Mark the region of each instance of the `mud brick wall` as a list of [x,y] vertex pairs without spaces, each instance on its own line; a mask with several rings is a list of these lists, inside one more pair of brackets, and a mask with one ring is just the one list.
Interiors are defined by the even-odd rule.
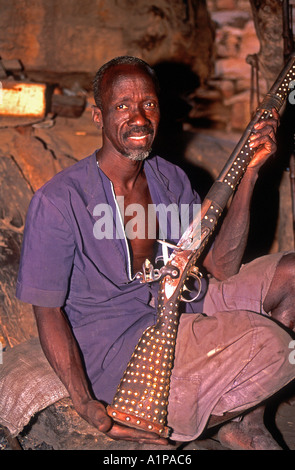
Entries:
[[[208,0],[207,4],[215,29],[215,40],[213,56],[214,67],[205,87],[198,89],[193,98],[199,103],[195,105],[191,117],[204,122],[214,128],[230,131],[242,130],[247,125],[250,115],[251,81],[251,66],[247,61],[248,56],[258,53],[260,47],[255,28],[251,7],[249,0]],[[259,84],[261,95],[267,90],[263,78]],[[256,88],[253,96],[256,98]]]

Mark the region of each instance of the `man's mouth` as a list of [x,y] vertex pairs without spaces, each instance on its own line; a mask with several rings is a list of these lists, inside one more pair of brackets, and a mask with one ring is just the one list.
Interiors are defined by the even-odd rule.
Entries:
[[148,135],[149,134],[145,134],[143,135],[139,135],[141,136],[135,135],[133,135],[129,136],[130,139],[138,141],[145,139]]
[[134,141],[142,141],[148,137],[149,136],[153,134],[153,130],[149,127],[140,127],[142,128],[137,128],[131,129],[127,132],[124,134],[124,138],[128,139],[132,139]]

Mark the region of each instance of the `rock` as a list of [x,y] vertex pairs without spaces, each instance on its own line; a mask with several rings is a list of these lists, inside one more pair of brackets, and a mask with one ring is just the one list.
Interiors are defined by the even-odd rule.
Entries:
[[218,87],[221,92],[224,99],[227,99],[233,96],[235,91],[235,86],[232,80],[221,80],[219,85],[218,86]]
[[[7,75],[6,71],[1,62],[0,63],[0,78],[1,80],[6,78],[7,76]],[[2,86],[1,84],[1,88],[2,90]]]
[[29,446],[26,442],[35,441],[35,443],[45,443],[47,447],[51,447],[54,450],[103,450],[107,451],[124,450],[149,450],[164,451],[177,449],[176,445],[161,446],[142,444],[135,442],[131,442],[120,440],[113,440],[90,425],[77,414],[73,407],[71,400],[69,398],[65,398],[43,410],[37,417],[24,433],[24,435],[20,440],[24,445]]
[[227,160],[230,156],[233,149],[238,138],[236,134],[233,139],[217,133],[211,135],[203,133],[193,133],[187,140],[188,142],[185,153],[185,158],[199,167],[210,173],[214,179],[218,176]]
[[63,84],[66,85],[77,79],[87,84],[88,88],[95,73],[102,64],[115,56],[126,54],[139,56],[153,64],[166,60],[178,61],[190,64],[203,81],[208,75],[211,67],[211,52],[213,41],[213,30],[212,23],[208,14],[205,0],[190,2],[183,0],[140,0],[133,2],[126,0],[109,0],[105,3],[99,0],[87,1],[77,0],[71,3],[71,9],[67,1],[56,3],[55,8],[45,0],[34,2],[27,0],[14,3],[0,0],[1,15],[0,20],[0,34],[1,52],[6,60],[20,57],[28,76],[37,80],[43,79],[52,83],[56,81],[57,76],[63,75]]
[[264,78],[267,82],[269,88],[275,80],[283,65],[284,56],[283,51],[283,27],[282,2],[278,2],[275,0],[265,0],[257,2],[256,0],[249,0],[252,8],[256,32],[260,45],[258,56],[259,68]]
[[31,186],[33,191],[35,191],[39,188],[55,174],[62,169],[58,161],[50,149],[46,148],[46,145],[41,140],[36,138],[32,135],[32,127],[20,128],[14,134],[13,147],[14,145],[14,157],[26,180]]
[[225,9],[226,10],[232,10],[236,8],[236,1],[234,0],[216,0],[216,8],[219,10]]
[[2,59],[1,62],[2,65],[7,72],[16,73],[18,73],[22,71],[23,70],[23,66],[20,60],[16,59],[12,59],[8,60]]
[[77,96],[67,96],[63,95],[53,94],[51,104],[51,112],[60,116],[74,118],[80,117],[85,109],[85,99],[81,97]]
[[[276,416],[276,423],[280,431],[282,432],[285,443],[287,444],[290,450],[295,450],[295,406],[289,403],[283,401],[279,407]],[[294,396],[293,399],[294,402]]]
[[215,77],[226,79],[238,79],[248,77],[250,81],[251,68],[250,67],[243,58],[232,58],[228,58],[220,59],[216,61],[215,70]]
[[78,160],[87,156],[94,152],[98,148],[100,148],[102,141],[101,131],[97,129],[92,119],[90,108],[87,108],[79,119],[75,119],[58,116],[55,120],[54,128],[41,128],[43,127],[34,128],[34,136],[40,139],[44,144],[55,156],[60,165],[64,168]]
[[225,100],[224,99],[224,104],[227,106],[235,104],[239,102],[248,102],[249,104],[249,98],[250,94],[248,90],[245,91],[237,94],[236,94],[233,96]]
[[234,9],[230,11],[226,10],[227,11],[217,11],[212,13],[212,19],[216,24],[219,28],[226,25],[231,26],[237,28],[243,28],[250,18],[250,12],[235,10]]
[[0,277],[0,335],[4,340],[6,347],[12,347],[29,338],[36,335],[36,329],[31,306],[18,301],[15,296],[15,286],[19,263],[22,235],[27,209],[32,195],[32,191],[24,179],[18,167],[12,158],[8,157],[0,157],[0,208],[0,262],[1,266]]
[[258,53],[260,45],[258,40],[253,21],[251,19],[245,26],[243,30],[243,32],[241,36],[240,48],[239,50],[240,56],[245,58],[250,54]]
[[239,28],[234,28],[226,25],[223,29],[217,30],[216,37],[216,52],[218,57],[223,58],[232,57],[236,57],[239,55],[242,32]]
[[247,93],[247,99],[239,101],[236,101],[231,108],[231,129],[236,130],[241,129],[245,129],[249,122],[251,117],[250,113],[249,96],[249,92],[245,92]]

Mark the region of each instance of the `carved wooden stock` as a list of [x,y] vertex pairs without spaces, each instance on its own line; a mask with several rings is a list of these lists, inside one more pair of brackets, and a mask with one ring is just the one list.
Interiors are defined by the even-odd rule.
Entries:
[[164,275],[160,281],[159,288],[157,320],[156,324],[145,331],[138,343],[122,378],[112,403],[107,409],[108,414],[115,420],[122,424],[156,433],[166,438],[169,434],[169,429],[167,425],[167,412],[171,373],[173,366],[176,339],[179,320],[179,304],[181,300],[181,295],[188,277],[196,272],[195,264],[207,243],[221,215],[253,156],[254,152],[249,146],[249,138],[256,123],[271,116],[273,107],[279,112],[286,101],[288,95],[290,83],[295,79],[295,55],[293,54],[259,107],[243,134],[219,176],[212,186],[203,202],[201,210],[201,237],[196,235],[194,220],[184,233],[170,257],[166,266],[177,269],[179,276]]

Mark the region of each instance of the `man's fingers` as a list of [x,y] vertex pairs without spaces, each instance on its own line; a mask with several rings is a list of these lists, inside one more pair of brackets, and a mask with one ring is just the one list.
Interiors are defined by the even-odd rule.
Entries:
[[250,140],[254,140],[258,137],[262,135],[267,135],[271,134],[274,136],[275,136],[277,129],[275,125],[270,121],[266,121],[268,122],[263,123],[263,125],[258,128],[259,127],[256,127],[250,136]]
[[129,427],[122,426],[115,423],[111,429],[111,430],[106,433],[110,438],[117,440],[119,439],[131,441],[136,441],[142,443],[147,443],[161,445],[167,445],[168,443],[167,439],[161,438],[156,434]]
[[146,432],[146,431],[121,425],[115,422],[107,415],[105,407],[102,403],[96,400],[89,400],[80,412],[81,416],[94,426],[101,432],[102,432],[111,438],[117,440],[121,439],[131,441],[143,443],[149,443],[159,445],[168,445],[168,440],[160,437],[155,433]]
[[267,151],[272,152],[276,150],[276,144],[271,135],[267,134],[268,135],[261,135],[250,138],[251,142],[250,141],[249,147],[253,148],[253,149],[257,148],[261,146],[264,146]]
[[113,424],[113,420],[107,415],[104,405],[100,402],[96,400],[90,400],[85,408],[83,412],[83,417],[89,422],[95,426],[99,431],[104,433],[110,430]]
[[266,119],[262,119],[254,125],[254,129],[256,130],[260,130],[268,126],[274,127],[273,128],[275,133],[280,123],[280,116],[274,107],[272,110],[272,117],[270,117]]

